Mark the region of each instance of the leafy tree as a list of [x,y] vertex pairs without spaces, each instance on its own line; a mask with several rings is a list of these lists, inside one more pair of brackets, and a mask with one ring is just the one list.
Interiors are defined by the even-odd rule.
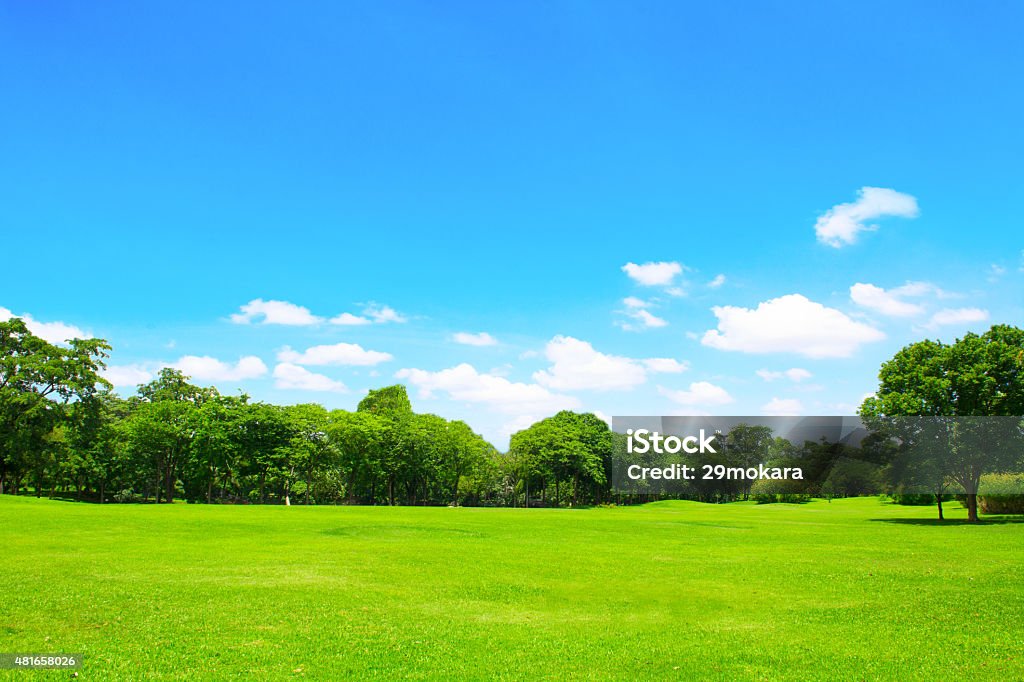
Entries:
[[100,375],[110,347],[103,339],[71,339],[64,345],[52,344],[32,334],[20,317],[0,322],[0,495],[12,474],[20,480],[28,454],[42,446],[43,438],[67,416],[66,406],[73,401],[87,399],[100,389],[110,385]]
[[406,388],[402,385],[394,385],[376,389],[371,389],[358,405],[357,412],[368,412],[394,419],[409,414],[413,412]]
[[153,381],[140,386],[138,390],[140,397],[127,423],[128,437],[132,451],[156,482],[156,502],[160,502],[162,492],[164,502],[170,503],[174,500],[179,475],[192,452],[193,444],[202,424],[200,409],[203,403],[219,396],[215,388],[201,388],[188,383],[188,378],[176,369],[164,368]]
[[[950,417],[1017,416],[1024,414],[1024,330],[1006,325],[996,325],[982,335],[970,333],[948,345],[940,341],[923,341],[904,347],[880,367],[878,391],[861,405],[860,412],[867,422],[877,427],[893,429],[895,418],[906,416]],[[978,521],[977,489],[982,475],[1016,463],[1007,459],[1019,457],[1006,448],[985,452],[985,442],[990,434],[971,433],[966,421],[951,423],[945,448],[933,449],[931,458],[932,476],[950,477],[965,490],[969,521]]]

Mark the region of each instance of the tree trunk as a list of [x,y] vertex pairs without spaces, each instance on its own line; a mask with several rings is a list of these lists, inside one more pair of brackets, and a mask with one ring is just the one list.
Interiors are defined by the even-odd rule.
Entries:
[[968,522],[976,523],[979,521],[978,510],[977,493],[967,493]]
[[172,464],[168,464],[165,471],[165,503],[173,503],[174,495],[174,482],[175,484],[174,468]]
[[936,495],[937,500],[938,520],[944,520],[944,517],[942,503],[942,497],[941,493]]

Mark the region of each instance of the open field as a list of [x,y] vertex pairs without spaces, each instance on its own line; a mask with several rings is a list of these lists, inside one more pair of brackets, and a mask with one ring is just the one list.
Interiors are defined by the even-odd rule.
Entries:
[[[0,500],[0,651],[85,652],[80,679],[367,678],[466,679],[666,678],[737,679],[1024,679],[1024,523],[932,524],[933,508],[896,507],[873,499],[818,501],[802,506],[665,502],[635,508],[558,510],[351,507],[101,506],[2,496]],[[69,672],[0,672],[1,679],[68,678]],[[949,505],[951,515],[964,517],[957,505]]]

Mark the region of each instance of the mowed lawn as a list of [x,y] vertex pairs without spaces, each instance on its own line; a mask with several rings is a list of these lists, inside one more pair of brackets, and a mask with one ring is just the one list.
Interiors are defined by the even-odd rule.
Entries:
[[[965,679],[1024,679],[1024,522],[933,525],[933,509],[894,506],[875,499],[817,501],[803,506],[665,502],[630,508],[557,510],[352,507],[104,506],[1,496],[0,509],[0,652],[83,652],[86,657],[79,679],[477,679]],[[0,679],[69,678],[69,672],[35,673],[0,671]],[[949,504],[950,516],[964,518],[960,505]]]

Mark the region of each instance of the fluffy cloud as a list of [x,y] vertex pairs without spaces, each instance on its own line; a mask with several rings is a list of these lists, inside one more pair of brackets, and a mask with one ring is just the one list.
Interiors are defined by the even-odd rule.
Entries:
[[769,416],[798,416],[802,414],[804,410],[803,404],[797,399],[784,399],[773,397],[770,401],[761,407],[762,414]]
[[708,282],[708,287],[715,289],[721,287],[726,281],[726,276],[723,274],[717,274],[712,280]]
[[[311,326],[323,323],[325,318],[312,314],[308,308],[285,301],[254,299],[240,308],[240,312],[230,315],[230,321],[237,324],[250,324],[257,320],[266,325]],[[331,325],[348,326],[406,322],[407,318],[388,306],[370,302],[364,307],[362,316],[346,312],[337,315],[329,320]]]
[[261,323],[267,325],[307,326],[321,323],[323,319],[312,314],[307,308],[285,301],[255,299],[240,307],[240,312],[230,315],[231,322],[238,324],[249,324],[258,318],[262,318]]
[[569,396],[556,394],[537,384],[513,382],[504,377],[480,373],[469,364],[464,363],[436,372],[413,368],[401,369],[395,374],[396,378],[402,379],[418,389],[421,397],[430,398],[439,392],[446,394],[453,400],[486,405],[499,412],[511,414],[549,414],[564,409],[576,409],[580,407],[579,399]]
[[650,358],[642,361],[644,365],[649,371],[657,373],[680,373],[686,371],[689,367],[687,363],[683,363],[671,358]]
[[983,322],[989,318],[989,314],[987,310],[967,307],[969,308],[944,309],[940,310],[933,314],[928,323],[927,328],[931,329],[935,329],[942,326],[968,324],[978,322]]
[[268,368],[261,359],[255,356],[246,356],[241,358],[233,365],[209,356],[196,356],[188,355],[181,358],[171,365],[196,381],[241,381],[260,377],[268,373]]
[[887,316],[898,317],[909,317],[919,315],[924,312],[924,306],[903,300],[906,297],[920,296],[933,290],[931,286],[924,283],[910,283],[888,291],[875,285],[863,283],[857,283],[850,287],[850,296],[852,301],[860,306]]
[[372,324],[401,323],[407,322],[408,318],[388,306],[375,303],[369,303],[363,309],[363,315],[357,315],[346,312],[340,314],[330,319],[330,324],[344,326],[356,326]]
[[655,316],[646,309],[638,308],[633,308],[623,313],[636,322],[623,321],[619,320],[616,324],[626,331],[640,331],[646,329],[666,327],[669,323],[665,319]]
[[771,382],[779,379],[786,378],[794,382],[799,382],[813,377],[812,373],[805,369],[799,368],[791,368],[783,371],[772,371],[764,369],[757,370],[755,374],[767,382]]
[[595,350],[590,343],[566,336],[556,336],[546,345],[545,356],[552,364],[548,369],[535,372],[533,377],[539,384],[558,390],[574,390],[591,389],[604,390],[627,389],[645,383],[647,376],[646,369],[642,363],[630,358],[605,354]]
[[277,357],[282,362],[303,365],[336,365],[371,366],[394,359],[389,353],[363,349],[359,344],[337,343],[339,344],[314,346],[301,353],[297,352],[286,346],[279,351]]
[[154,373],[144,365],[133,364],[131,365],[113,365],[109,366],[102,372],[102,376],[108,381],[116,387],[134,387],[140,384],[147,383],[155,377]]
[[855,243],[860,232],[875,229],[877,227],[866,222],[880,217],[893,216],[912,218],[917,216],[919,212],[917,202],[913,196],[890,189],[873,187],[863,187],[858,192],[858,198],[854,202],[838,204],[827,211],[817,219],[815,229],[818,240],[823,243],[836,248]]
[[648,308],[652,306],[651,302],[631,296],[623,299],[622,303],[626,306],[625,310],[617,311],[634,321],[616,321],[616,325],[627,331],[640,331],[647,329],[664,327],[668,325],[667,321],[649,312]]
[[300,366],[288,362],[277,364],[273,372],[276,388],[285,390],[292,389],[322,392],[337,392],[342,393],[348,390],[344,383],[332,379],[324,375],[312,372]]
[[718,329],[706,331],[702,339],[704,345],[722,350],[750,353],[792,352],[814,358],[835,357],[849,357],[863,344],[882,340],[886,337],[880,330],[852,319],[840,311],[809,300],[800,294],[791,294],[760,303],[755,310],[733,306],[717,306],[711,309],[718,319]]
[[688,369],[688,365],[671,358],[660,358],[638,359],[607,354],[598,351],[588,342],[565,336],[556,336],[545,346],[545,356],[552,364],[547,369],[535,372],[532,377],[541,385],[558,390],[604,390],[629,389],[646,382],[648,373],[678,373]]
[[730,395],[726,389],[706,381],[690,383],[688,390],[673,390],[658,385],[658,392],[674,402],[687,407],[701,407],[725,405],[734,402],[734,398]]
[[382,306],[375,303],[371,303],[363,310],[364,314],[373,320],[373,322],[380,324],[389,323],[403,323],[407,322],[408,318],[386,305]]
[[477,333],[461,332],[453,334],[453,340],[460,344],[480,347],[497,345],[498,341],[488,333],[484,332]]
[[671,285],[675,277],[683,272],[683,266],[677,262],[650,262],[640,265],[630,262],[621,268],[629,277],[639,284],[645,286],[667,286]]
[[370,324],[373,322],[368,318],[363,316],[359,316],[346,312],[338,315],[330,319],[330,324],[342,326],[357,326]]
[[44,322],[37,320],[28,314],[14,315],[8,308],[0,307],[0,321],[6,321],[14,317],[21,317],[30,333],[54,344],[63,343],[71,339],[87,339],[92,338],[92,334],[72,325],[60,321]]

